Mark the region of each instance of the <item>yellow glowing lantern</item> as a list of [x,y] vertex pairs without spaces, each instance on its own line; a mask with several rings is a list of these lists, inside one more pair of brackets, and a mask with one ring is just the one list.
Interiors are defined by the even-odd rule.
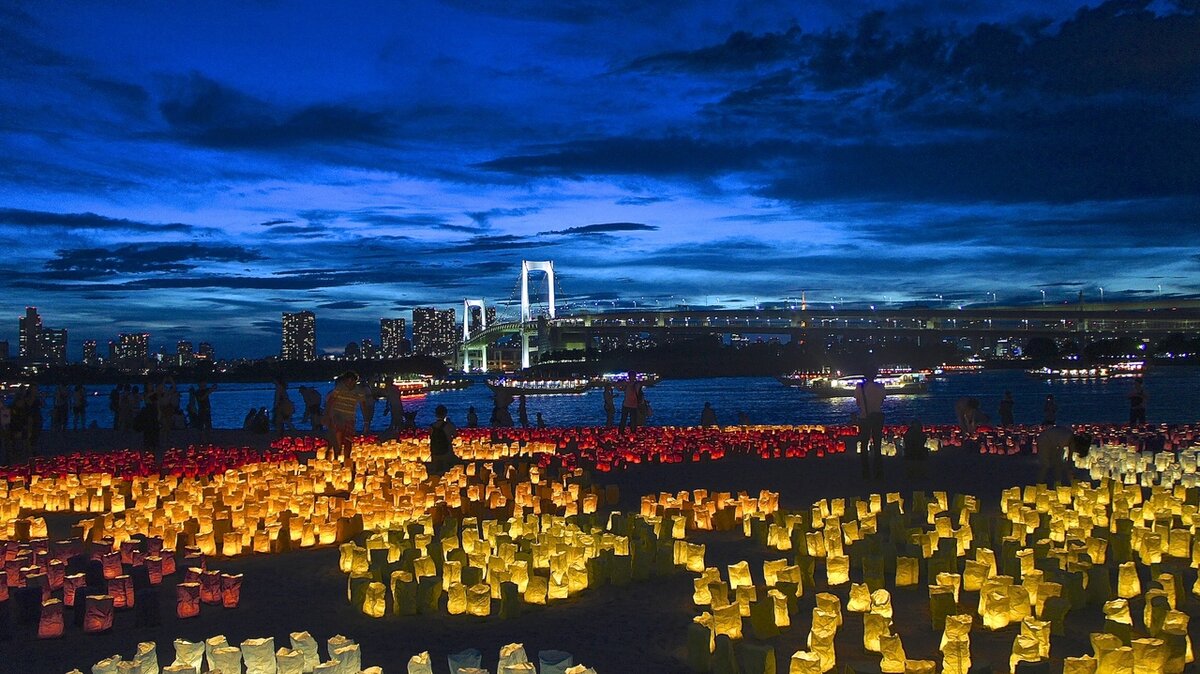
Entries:
[[870,613],[876,614],[890,619],[893,613],[890,599],[891,599],[890,593],[884,589],[880,589],[871,593],[870,598]]
[[763,563],[763,570],[764,582],[767,587],[774,587],[779,581],[779,572],[788,567],[787,559],[778,559],[776,560],[765,560]]
[[946,642],[940,649],[943,655],[942,664],[942,674],[969,674],[971,666],[970,645],[968,640],[964,638]]
[[951,588],[956,604],[959,600],[960,589],[962,584],[962,578],[958,573],[938,573],[935,577],[936,584],[942,586]]
[[895,586],[900,587],[913,586],[919,584],[920,573],[919,560],[914,557],[896,557],[896,563]]
[[733,640],[738,640],[742,638],[742,614],[737,604],[731,604],[727,606],[715,609],[713,613],[714,619],[714,630],[716,634],[726,636]]
[[772,602],[774,622],[777,627],[782,628],[790,627],[790,617],[788,609],[788,601],[786,596],[780,591],[776,589],[771,589],[767,591],[767,599]]
[[1131,645],[1133,654],[1134,674],[1164,674],[1167,660],[1168,653],[1164,640],[1155,638],[1132,639]]
[[885,674],[901,674],[905,672],[906,655],[899,635],[888,634],[880,636],[879,643],[879,651],[882,656],[879,669]]
[[728,566],[728,576],[731,589],[736,590],[741,587],[753,587],[754,584],[750,574],[748,562],[742,561]]
[[969,634],[974,618],[969,614],[957,614],[946,617],[944,630],[940,643],[940,647],[944,647],[948,643],[952,641],[965,639],[969,640]]
[[871,594],[869,589],[865,583],[851,583],[846,609],[851,612],[864,612],[868,611],[871,605]]
[[1140,582],[1137,571],[1137,566],[1135,562],[1128,562],[1120,564],[1118,574],[1118,597],[1125,599],[1129,599],[1137,596],[1141,594],[1141,589]]
[[686,562],[685,566],[688,571],[699,573],[705,568],[705,564],[704,560],[705,554],[705,544],[696,544],[686,543]]
[[843,621],[840,598],[831,593],[819,593],[815,595],[816,605],[814,610],[833,616],[836,622],[835,628],[840,627]]
[[891,626],[892,622],[890,618],[882,615],[872,613],[864,614],[864,630],[863,643],[866,650],[872,652],[880,652],[880,638],[885,635],[891,634]]
[[481,583],[470,586],[466,590],[467,613],[470,615],[484,617],[490,615],[491,609],[491,589],[489,585]]
[[980,611],[984,627],[990,630],[1002,629],[1010,624],[1009,611],[1009,593],[1001,590],[993,590],[981,594],[982,611]]
[[1128,601],[1124,599],[1116,599],[1103,604],[1103,612],[1106,619],[1118,623],[1128,625],[1132,625],[1133,623]]
[[966,560],[964,564],[964,570],[962,576],[962,588],[969,592],[975,592],[979,591],[989,576],[989,568],[986,563],[975,560]]
[[1096,674],[1128,674],[1135,671],[1134,664],[1134,656],[1132,648],[1127,646],[1120,646],[1098,655]]
[[1015,674],[1018,662],[1038,662],[1043,659],[1040,653],[1039,641],[1035,638],[1024,634],[1019,634],[1014,641],[1010,657],[1010,672]]
[[826,561],[827,584],[831,586],[841,585],[849,582],[849,572],[850,570],[849,557],[845,555],[829,556]]
[[1063,659],[1063,674],[1096,674],[1097,660],[1091,656],[1082,656],[1080,657],[1067,657]]
[[936,674],[936,670],[937,662],[930,660],[915,660],[909,659],[904,662],[904,674]]
[[820,655],[816,653],[808,651],[797,651],[790,657],[788,674],[821,674],[826,670],[822,668],[822,660]]
[[549,586],[549,579],[544,576],[534,574],[530,574],[525,592],[523,594],[524,598],[527,603],[539,605],[545,605],[547,601]]
[[1178,580],[1174,574],[1168,573],[1160,573],[1155,579],[1161,588],[1166,594],[1170,608],[1173,609],[1177,608],[1176,604],[1179,590]]
[[466,593],[466,588],[461,582],[454,582],[446,589],[447,595],[447,611],[452,615],[460,615],[465,614],[467,606]]

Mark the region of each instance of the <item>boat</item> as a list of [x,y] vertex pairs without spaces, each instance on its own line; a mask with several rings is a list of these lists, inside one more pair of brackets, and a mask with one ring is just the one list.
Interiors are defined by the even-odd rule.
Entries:
[[[628,381],[628,373],[606,373],[596,378],[595,385],[600,386],[610,385],[617,386],[622,386]],[[635,375],[638,382],[644,386],[649,387],[656,385],[662,378],[656,373],[637,372]]]
[[430,385],[431,379],[414,375],[402,375],[396,377],[391,380],[390,384],[399,390],[401,396],[414,396],[423,395],[431,390]]
[[434,378],[429,380],[428,391],[462,390],[470,387],[474,383],[471,379],[463,378]]
[[[908,372],[891,375],[883,375],[875,377],[876,382],[883,384],[886,395],[914,395],[926,393],[928,389],[928,378],[923,372]],[[846,397],[853,397],[858,384],[866,378],[862,374],[838,377],[819,377],[813,380],[809,387],[817,396],[825,398]]]
[[1135,377],[1140,376],[1144,373],[1145,365],[1144,361],[1126,361],[1107,365],[1103,365],[1072,367],[1045,367],[1026,370],[1029,375],[1047,379],[1080,380],[1105,379],[1119,377]]
[[543,379],[508,377],[500,377],[487,380],[486,384],[493,392],[510,394],[514,396],[523,395],[553,395],[580,394],[585,392],[594,384],[591,378]]
[[828,376],[827,373],[810,372],[797,370],[792,372],[777,376],[776,379],[785,386],[803,388],[809,388],[814,380]]
[[984,365],[979,363],[968,363],[956,364],[944,363],[933,371],[937,374],[977,374],[985,370]]

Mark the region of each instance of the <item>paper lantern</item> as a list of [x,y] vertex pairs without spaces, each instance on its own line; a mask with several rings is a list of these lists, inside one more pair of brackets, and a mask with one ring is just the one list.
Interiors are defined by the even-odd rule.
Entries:
[[484,617],[490,615],[491,609],[491,589],[489,585],[483,583],[470,586],[466,590],[466,595],[467,613],[470,615]]
[[225,608],[235,608],[239,605],[243,576],[242,574],[221,574],[220,578],[221,582],[221,594],[222,606]]
[[989,577],[989,568],[987,564],[976,560],[966,560],[964,563],[964,570],[962,576],[962,588],[967,591],[971,592],[975,592],[980,590],[983,584]]
[[1134,671],[1135,662],[1132,647],[1123,646],[1105,652],[1097,657],[1097,674],[1127,674]]
[[1037,662],[1043,659],[1040,653],[1040,645],[1036,638],[1023,634],[1019,634],[1014,641],[1010,657],[1010,673],[1015,674],[1018,662]]
[[207,650],[207,657],[210,671],[231,672],[242,672],[242,649],[226,644]]
[[1141,594],[1141,590],[1136,563],[1132,562],[1120,563],[1118,574],[1118,597],[1125,599],[1129,599],[1137,596]]
[[407,664],[407,674],[433,674],[430,655],[428,650],[411,657]]
[[58,599],[52,599],[42,602],[37,634],[40,639],[60,638],[63,634],[64,623],[63,614],[63,602]]
[[1095,674],[1097,665],[1096,658],[1089,656],[1083,656],[1079,657],[1067,657],[1063,659],[1063,674]]
[[870,613],[877,614],[889,619],[892,617],[891,595],[886,589],[880,589],[871,593],[870,598]]
[[380,582],[372,582],[368,585],[362,611],[365,615],[375,618],[380,618],[384,616],[387,608],[386,593],[386,586]]
[[973,616],[966,614],[958,614],[956,615],[947,616],[939,648],[944,648],[947,643],[957,640],[969,640],[969,634],[973,621]]
[[846,610],[852,612],[867,612],[871,605],[871,594],[869,589],[865,583],[851,583],[848,599],[846,605]]
[[[213,661],[213,653],[216,649],[229,646],[227,639],[224,635],[218,635],[204,640],[204,654],[210,670],[222,668],[216,666]],[[239,651],[239,672],[240,670],[240,649]]]
[[843,621],[840,598],[831,593],[819,593],[815,595],[816,605],[814,610],[833,616],[835,621],[835,629],[841,626]]
[[750,574],[748,562],[742,561],[728,566],[728,575],[730,588],[735,590],[740,587],[753,587],[754,584]]
[[84,617],[83,624],[84,632],[88,634],[98,634],[108,631],[113,626],[114,612],[113,596],[107,595],[89,595],[84,598]]
[[704,556],[705,557],[705,544],[694,544],[688,543],[686,549],[687,553],[685,566],[688,571],[699,573],[705,568]]
[[962,585],[962,579],[961,575],[953,573],[943,573],[936,574],[935,579],[938,585],[948,587],[952,589],[953,596],[955,604],[959,601],[960,589]]
[[570,653],[559,650],[543,650],[538,652],[538,658],[539,662],[538,671],[542,674],[566,674],[567,669],[573,666],[573,657]]
[[135,603],[134,590],[132,580],[129,575],[120,575],[108,581],[108,594],[113,596],[114,608],[118,609],[133,608]]
[[864,648],[870,652],[880,652],[880,638],[885,635],[891,634],[891,619],[881,615],[872,613],[868,613],[863,615],[864,621],[864,632],[863,640]]
[[900,587],[913,586],[919,583],[920,574],[919,559],[914,557],[905,557],[901,556],[896,558],[896,563],[895,586]]
[[501,671],[507,666],[519,665],[528,663],[528,658],[525,650],[522,644],[518,643],[511,643],[500,648],[498,669]]
[[1021,621],[1020,633],[1036,640],[1038,644],[1038,649],[1039,657],[1043,659],[1049,658],[1050,648],[1050,639],[1051,633],[1049,621],[1043,621],[1030,618],[1026,618]]
[[174,663],[162,669],[163,674],[198,674],[198,670],[187,665],[181,664],[174,664]]
[[221,581],[220,572],[215,570],[202,571],[200,578],[200,599],[202,603],[212,605],[218,604],[222,603],[221,588]]
[[1155,638],[1133,639],[1131,643],[1133,654],[1134,674],[1164,674],[1166,666],[1168,651],[1163,640]]
[[714,630],[716,634],[726,636],[733,640],[738,640],[742,638],[742,616],[740,608],[738,604],[732,604],[719,608],[715,608],[713,612],[714,618]]
[[931,660],[910,660],[905,660],[904,667],[904,674],[936,674],[936,662]]
[[778,559],[776,560],[765,560],[763,563],[763,570],[764,582],[767,587],[774,587],[779,581],[779,573],[788,567],[787,559]]
[[827,670],[822,669],[821,657],[815,653],[807,651],[797,651],[791,656],[790,660],[788,674],[820,674]]
[[1132,625],[1133,623],[1128,601],[1124,599],[1117,599],[1105,603],[1103,607],[1103,612],[1106,619],[1118,623],[1128,625]]
[[531,604],[540,605],[545,605],[547,602],[549,579],[544,576],[538,575],[530,575],[526,589],[523,594],[526,602]]
[[[358,672],[361,668],[361,652],[359,644],[354,643],[350,643],[341,646],[333,650],[330,655],[335,660],[339,662],[340,666],[340,670],[348,674]],[[248,669],[247,674],[251,674]]]
[[466,613],[467,606],[466,591],[466,586],[458,582],[454,582],[447,589],[447,610],[450,615],[461,615]]
[[827,584],[831,586],[837,586],[849,582],[849,572],[850,570],[849,557],[845,555],[829,556],[826,560]]
[[285,648],[280,648],[276,653],[276,674],[304,674],[304,657],[301,652]]
[[787,597],[779,589],[770,589],[767,593],[768,600],[772,603],[773,617],[775,625],[780,628],[785,628],[790,626],[790,616]]
[[301,653],[304,659],[304,672],[311,672],[319,663],[318,645],[315,639],[306,631],[294,632],[289,635],[290,644],[292,649]]
[[902,674],[905,670],[906,655],[899,635],[887,634],[879,636],[879,651],[882,655],[880,670],[885,674]]
[[200,672],[202,663],[204,656],[204,642],[192,642],[181,639],[176,639],[173,643],[175,651],[175,657],[172,664],[184,666],[192,668],[196,672]]
[[941,650],[943,655],[942,664],[942,674],[969,674],[971,666],[970,648],[969,641],[965,639],[956,639],[943,644]]
[[181,619],[191,618],[199,615],[200,609],[200,583],[181,583],[176,586],[177,610],[177,616]]
[[1009,595],[1007,591],[993,590],[981,594],[981,599],[983,606],[981,613],[982,623],[984,627],[990,630],[1002,629],[1010,624],[1009,611]]
[[276,666],[274,640],[272,636],[265,638],[254,638],[243,641],[240,646],[241,654],[246,670],[246,674],[275,674]]
[[1170,573],[1160,573],[1155,579],[1167,597],[1170,608],[1174,610],[1177,608],[1177,602],[1180,596],[1180,584],[1176,576]]

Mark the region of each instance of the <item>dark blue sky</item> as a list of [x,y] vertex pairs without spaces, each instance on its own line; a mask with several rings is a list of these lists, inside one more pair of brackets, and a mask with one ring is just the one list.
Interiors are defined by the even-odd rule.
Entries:
[[211,340],[224,355],[276,352],[281,310],[316,310],[320,345],[327,348],[376,333],[379,316],[406,316],[412,306],[514,299],[520,259],[553,259],[560,273],[559,295],[578,304],[749,304],[806,295],[810,303],[952,301],[1039,302],[1042,288],[1053,301],[1106,291],[1106,298],[1200,294],[1200,2],[954,1],[922,3],[850,1],[424,0],[340,3],[263,1],[188,3],[15,2],[0,7],[0,245],[0,338],[16,339],[16,320],[26,303],[39,305],[47,323],[71,330],[73,359],[83,338],[106,340],[123,330],[150,330],[153,341]]

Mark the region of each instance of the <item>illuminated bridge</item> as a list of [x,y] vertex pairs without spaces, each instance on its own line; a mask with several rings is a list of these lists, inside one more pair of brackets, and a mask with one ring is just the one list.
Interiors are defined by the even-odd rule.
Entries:
[[[534,353],[582,348],[598,337],[624,338],[641,335],[654,340],[715,335],[779,335],[794,340],[911,337],[919,339],[976,338],[988,341],[1037,337],[1072,338],[1088,341],[1119,337],[1154,338],[1176,333],[1193,334],[1200,332],[1200,300],[1171,300],[1137,303],[1087,303],[1026,307],[926,308],[916,307],[885,309],[855,308],[719,309],[627,310],[557,314],[552,303],[549,314],[535,318],[530,314],[527,291],[523,296],[522,320],[496,323],[466,334],[460,353],[459,366],[477,363],[466,356],[511,335],[520,335],[523,367],[532,364]],[[523,288],[527,288],[527,270],[523,268]],[[552,265],[547,273],[552,288],[553,281]]]

